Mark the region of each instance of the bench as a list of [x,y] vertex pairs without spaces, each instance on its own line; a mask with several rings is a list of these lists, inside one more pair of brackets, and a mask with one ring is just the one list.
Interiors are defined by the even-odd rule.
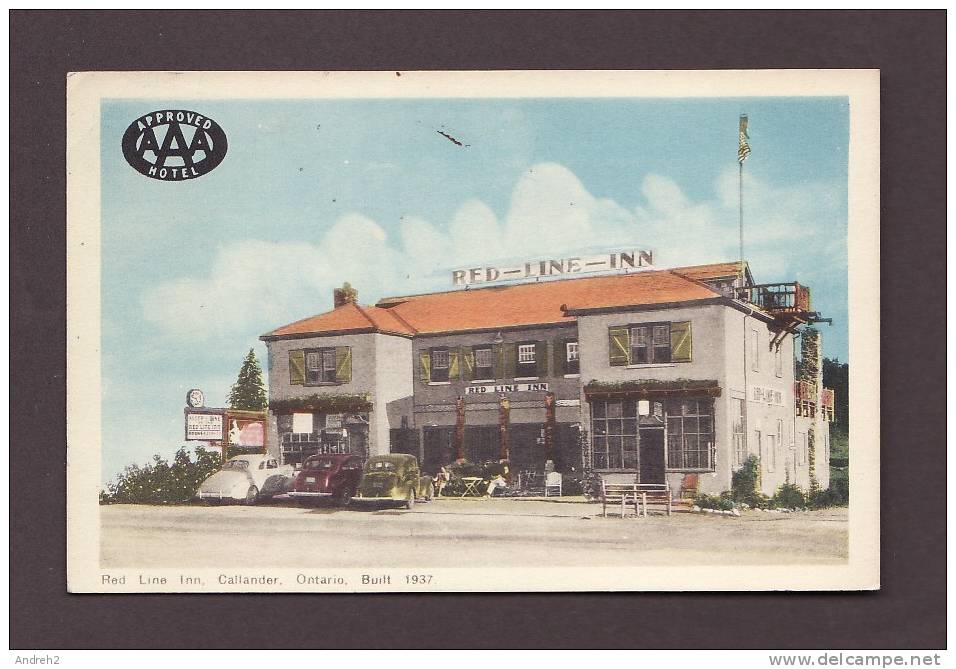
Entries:
[[607,508],[609,504],[620,504],[620,512],[621,518],[624,518],[627,504],[633,504],[635,508],[635,514],[640,516],[641,505],[643,501],[643,496],[637,491],[637,484],[629,483],[610,483],[606,481],[602,481],[602,515],[607,518]]
[[644,515],[646,518],[647,512],[647,503],[656,504],[665,506],[667,515],[670,516],[672,512],[672,499],[670,487],[667,483],[657,484],[645,483],[639,483],[634,485],[638,493],[642,495],[642,500],[644,508]]
[[620,504],[620,514],[623,519],[628,504],[633,504],[637,516],[647,517],[647,504],[651,503],[665,505],[668,517],[672,513],[671,492],[669,486],[665,484],[617,483],[602,481],[602,516],[607,517],[607,508],[609,504],[615,505]]

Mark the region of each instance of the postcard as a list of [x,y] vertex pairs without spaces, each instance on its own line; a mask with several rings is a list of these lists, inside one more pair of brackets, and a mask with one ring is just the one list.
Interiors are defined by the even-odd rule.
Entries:
[[862,590],[879,588],[879,279],[879,72],[874,70],[762,71],[239,72],[77,72],[68,77],[68,550],[67,589],[75,593]]

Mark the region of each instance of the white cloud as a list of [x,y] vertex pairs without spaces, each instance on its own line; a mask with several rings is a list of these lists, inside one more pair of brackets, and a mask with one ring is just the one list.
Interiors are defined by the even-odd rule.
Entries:
[[[646,174],[630,209],[611,199],[595,198],[569,168],[551,162],[529,167],[515,184],[507,211],[501,220],[485,203],[474,198],[463,203],[447,223],[404,216],[393,240],[377,222],[354,212],[340,218],[318,239],[288,242],[238,241],[219,247],[207,277],[172,279],[149,290],[142,299],[147,320],[164,334],[178,339],[209,340],[224,329],[248,338],[276,326],[329,309],[332,289],[347,279],[367,302],[391,294],[444,288],[447,270],[507,258],[573,253],[596,246],[653,248],[658,266],[675,266],[735,259],[738,249],[736,169],[717,178],[711,197],[694,202],[674,180],[660,174]],[[845,266],[845,241],[841,242],[843,210],[835,188],[816,183],[779,187],[748,176],[745,182],[746,255],[759,280],[773,281],[832,273],[833,264]],[[813,259],[796,251],[813,246]]]

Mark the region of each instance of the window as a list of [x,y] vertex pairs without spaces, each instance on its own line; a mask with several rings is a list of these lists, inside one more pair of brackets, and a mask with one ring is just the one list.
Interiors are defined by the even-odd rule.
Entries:
[[679,363],[692,362],[692,337],[690,321],[644,323],[609,327],[608,351],[610,356],[608,362],[611,366]]
[[799,464],[806,464],[808,459],[808,440],[806,432],[800,432],[800,444],[798,456],[799,458]]
[[783,373],[783,359],[782,352],[779,345],[775,347],[774,369],[776,377],[782,377]]
[[712,471],[715,467],[714,456],[714,435],[713,402],[709,400],[685,399],[681,400],[670,400],[665,403],[667,438],[667,469]]
[[669,323],[657,323],[631,327],[631,364],[669,363],[671,359],[671,336]]
[[782,419],[778,419],[776,425],[777,432],[776,433],[776,440],[779,447],[783,448],[785,443],[783,439],[783,425],[784,421]]
[[638,421],[636,400],[615,401],[611,400],[594,400],[592,404],[592,420],[594,459],[593,463],[594,469],[632,469],[638,467]]
[[767,434],[767,444],[766,467],[768,472],[774,472],[776,468],[776,459],[777,443],[774,434]]
[[290,385],[312,385],[336,383],[347,383],[351,381],[352,360],[351,347],[347,346],[325,348],[303,349],[289,350],[289,363]]
[[760,367],[759,360],[759,333],[757,329],[752,329],[751,334],[751,367],[752,371],[759,371]]
[[756,451],[761,459],[765,459],[765,454],[763,451],[763,446],[762,433],[760,429],[754,430],[755,438]]
[[448,349],[431,349],[430,353],[431,363],[431,382],[445,382],[449,381],[449,368],[450,358]]
[[734,467],[741,467],[746,457],[744,399],[732,399],[732,413],[733,421],[732,425],[733,433],[734,459]]
[[538,377],[538,372],[536,350],[536,343],[524,343],[517,346],[517,367],[515,373],[515,378],[523,378]]
[[318,349],[306,351],[306,382],[309,384],[328,383],[332,383],[336,382],[336,351],[333,347],[326,349]]
[[475,377],[479,380],[489,380],[495,378],[493,367],[493,352],[491,348],[479,348],[474,350],[475,362]]
[[533,364],[535,361],[535,348],[533,344],[523,344],[518,346],[518,360],[519,364]]
[[569,341],[565,343],[565,360],[566,358],[565,371],[566,374],[579,374],[578,341]]

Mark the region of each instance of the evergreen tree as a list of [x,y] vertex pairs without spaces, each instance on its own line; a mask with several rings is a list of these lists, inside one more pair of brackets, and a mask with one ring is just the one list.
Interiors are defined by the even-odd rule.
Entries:
[[237,380],[233,385],[229,397],[229,407],[233,409],[262,411],[266,409],[268,405],[266,391],[262,377],[262,370],[255,354],[254,349],[250,349],[239,372]]

